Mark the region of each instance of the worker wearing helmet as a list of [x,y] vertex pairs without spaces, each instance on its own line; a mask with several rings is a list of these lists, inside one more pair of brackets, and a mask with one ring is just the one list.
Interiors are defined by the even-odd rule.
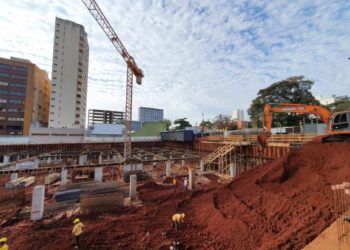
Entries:
[[184,221],[185,215],[184,213],[177,213],[172,216],[173,226],[172,225],[173,229],[175,226],[176,231],[178,228],[180,223],[182,223]]
[[0,250],[8,250],[9,248],[7,244],[6,245],[7,239],[6,237],[2,237],[1,239],[0,237]]
[[79,218],[77,218],[72,222],[75,224],[72,231],[72,234],[75,236],[76,244],[75,248],[79,248],[80,246],[80,236],[83,232],[83,227],[84,227],[83,223],[81,223]]

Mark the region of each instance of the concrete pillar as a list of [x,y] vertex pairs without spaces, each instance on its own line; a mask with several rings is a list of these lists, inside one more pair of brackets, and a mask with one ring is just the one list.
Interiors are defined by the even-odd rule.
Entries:
[[102,182],[103,180],[103,167],[97,167],[93,170],[95,171],[94,174],[94,180],[97,182]]
[[34,161],[34,168],[38,168],[39,166],[39,162],[40,162],[38,158],[37,157]]
[[85,165],[86,163],[87,156],[83,154],[80,154],[79,157],[79,165]]
[[112,160],[116,162],[117,160],[117,155],[113,155],[112,158]]
[[33,188],[32,199],[31,217],[31,220],[41,220],[43,216],[44,208],[44,201],[45,189],[45,185],[38,185],[40,186],[36,186]]
[[103,163],[102,154],[100,154],[99,157],[98,164],[102,164]]
[[195,182],[194,173],[193,169],[189,169],[188,188],[189,190],[193,190],[195,185],[194,180]]
[[50,164],[51,164],[51,157],[48,157],[47,159],[47,163]]
[[18,173],[11,173],[10,176],[10,180],[12,181],[18,179]]
[[3,163],[9,163],[10,161],[10,155],[4,155],[3,158]]
[[61,172],[61,185],[63,185],[67,184],[67,169],[65,169],[63,168]]
[[137,191],[136,192],[137,184],[137,176],[135,174],[131,174],[133,175],[130,175],[130,200],[134,200],[136,199]]
[[230,177],[235,177],[236,175],[236,166],[234,166],[233,163],[230,167]]
[[200,173],[203,174],[204,172],[204,162],[202,158],[200,161]]
[[185,164],[185,158],[184,160],[185,156],[183,154],[182,157],[182,168]]
[[167,160],[166,165],[166,176],[170,176],[171,174],[171,160]]

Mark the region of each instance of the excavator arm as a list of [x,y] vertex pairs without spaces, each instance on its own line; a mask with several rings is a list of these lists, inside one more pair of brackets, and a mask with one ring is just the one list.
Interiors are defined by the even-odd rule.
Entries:
[[272,104],[266,103],[264,108],[263,119],[263,124],[264,132],[270,133],[271,132],[272,122],[272,117],[273,113],[284,113],[307,114],[313,114],[319,117],[322,122],[328,125],[329,125],[329,121],[332,114],[331,113],[328,109],[320,106],[314,105],[298,104],[294,104],[284,103],[279,105],[273,106],[270,105]]
[[323,122],[329,126],[329,121],[331,117],[332,113],[326,108],[319,106],[315,105],[297,104],[293,104],[285,103],[274,106],[273,107],[270,103],[266,103],[264,107],[263,118],[263,132],[258,138],[259,143],[264,146],[267,144],[267,139],[271,133],[272,121],[273,113],[284,113],[307,114],[313,114],[319,117],[321,120]]

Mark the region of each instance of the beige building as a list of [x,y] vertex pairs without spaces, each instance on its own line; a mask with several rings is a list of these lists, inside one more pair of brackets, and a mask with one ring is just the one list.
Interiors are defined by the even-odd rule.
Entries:
[[53,51],[52,78],[52,83],[51,98],[49,120],[49,127],[56,128],[81,128],[85,127],[87,87],[89,52],[87,36],[83,26],[67,20],[56,18],[55,27],[55,33]]
[[0,58],[0,135],[29,135],[30,126],[40,127],[48,125],[48,118],[49,106],[51,87],[47,72],[39,68],[28,60],[10,57],[11,59]]

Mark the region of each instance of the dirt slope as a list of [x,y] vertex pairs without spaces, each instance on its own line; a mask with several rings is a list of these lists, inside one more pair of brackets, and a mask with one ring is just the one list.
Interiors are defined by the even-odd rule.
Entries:
[[[80,216],[86,228],[82,241],[84,249],[168,249],[169,245],[175,238],[184,244],[184,249],[300,249],[314,238],[334,220],[332,208],[332,194],[330,185],[350,180],[350,143],[340,143],[318,144],[312,143],[280,159],[244,174],[226,186],[214,182],[205,188],[193,193],[184,193],[180,180],[176,191],[171,187],[149,183],[139,188],[140,198],[145,202],[143,207],[130,209],[120,213],[102,216],[92,215]],[[63,220],[47,225],[23,221],[1,231],[8,236],[12,249],[46,249],[49,245],[51,250],[73,248],[73,239],[70,234],[72,220]],[[171,215],[175,212],[186,212],[186,221],[177,234],[171,227]]]

